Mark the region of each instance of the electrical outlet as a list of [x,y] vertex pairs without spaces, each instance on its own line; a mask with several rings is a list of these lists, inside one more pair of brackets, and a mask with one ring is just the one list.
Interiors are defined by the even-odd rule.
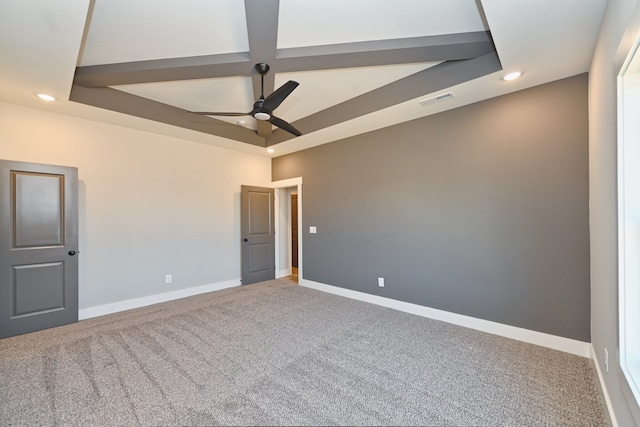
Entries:
[[167,274],[165,277],[165,283],[168,284],[172,283],[172,276],[171,274]]
[[380,287],[384,287],[384,279],[383,277],[379,277],[378,280],[378,286]]
[[604,361],[605,371],[608,372],[609,372],[609,357],[607,348],[605,348],[604,351]]

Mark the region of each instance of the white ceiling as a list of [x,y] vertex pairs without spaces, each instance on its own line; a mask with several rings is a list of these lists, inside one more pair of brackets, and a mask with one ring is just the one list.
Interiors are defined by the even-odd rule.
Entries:
[[[476,0],[326,0],[310,1],[280,0],[277,21],[277,49],[408,38],[490,30],[503,70],[524,69],[524,77],[512,82],[501,81],[502,72],[496,72],[437,92],[455,91],[455,98],[423,107],[417,101],[433,95],[416,87],[414,99],[313,131],[275,145],[276,156],[288,153],[588,71],[607,0],[542,0],[536,1]],[[26,1],[0,0],[0,100],[252,153],[265,154],[264,148],[213,135],[69,101],[76,67],[94,65],[244,52],[250,51],[244,2],[236,0],[50,0]],[[417,61],[413,63],[367,67],[281,72],[274,68],[276,89],[289,79],[301,84],[277,110],[277,115],[290,123],[437,64]],[[118,85],[116,89],[191,111],[249,111],[255,99],[251,76],[230,76],[215,78]],[[45,105],[34,96],[37,91],[55,95],[59,101]],[[248,116],[242,126],[255,127],[255,120]],[[229,118],[235,127],[238,118]]]

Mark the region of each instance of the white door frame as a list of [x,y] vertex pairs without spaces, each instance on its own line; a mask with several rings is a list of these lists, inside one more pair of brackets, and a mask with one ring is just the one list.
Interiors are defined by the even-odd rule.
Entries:
[[[280,204],[279,202],[282,198],[287,197],[287,190],[293,187],[297,188],[298,200],[298,270],[299,281],[303,279],[303,270],[302,247],[303,243],[302,234],[302,177],[298,177],[289,179],[271,182],[271,187],[275,189],[275,209],[274,214],[277,219],[275,222],[276,241],[275,242],[275,258],[276,278],[286,275],[281,273],[283,270],[288,271],[291,275],[291,256],[286,265],[281,265],[281,254],[288,250],[288,247],[282,247],[279,237],[280,233],[286,233],[287,237],[287,241],[291,241],[291,236],[290,227],[282,227],[279,220],[280,216]],[[290,225],[290,210],[286,214]]]

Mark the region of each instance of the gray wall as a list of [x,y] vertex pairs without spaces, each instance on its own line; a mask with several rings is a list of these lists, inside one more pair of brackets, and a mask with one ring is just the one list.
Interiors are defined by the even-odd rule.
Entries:
[[[273,159],[272,172],[274,180],[303,176],[303,254],[305,279],[587,342],[590,336],[587,79],[585,74]],[[378,288],[376,277],[385,277],[385,288]],[[318,234],[309,234],[309,225],[317,226]]]

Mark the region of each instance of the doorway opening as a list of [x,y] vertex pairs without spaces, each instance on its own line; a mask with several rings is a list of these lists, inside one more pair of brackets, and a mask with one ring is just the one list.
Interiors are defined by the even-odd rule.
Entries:
[[291,258],[292,272],[289,278],[296,283],[298,283],[298,201],[298,196],[297,191],[293,191],[290,197],[290,228],[289,226],[290,234],[291,250],[290,254]]
[[298,284],[303,280],[302,243],[301,235],[302,217],[302,178],[294,178],[289,180],[277,181],[272,183],[276,196],[275,211],[276,221],[275,227],[276,233],[276,278],[286,278],[291,281]]

